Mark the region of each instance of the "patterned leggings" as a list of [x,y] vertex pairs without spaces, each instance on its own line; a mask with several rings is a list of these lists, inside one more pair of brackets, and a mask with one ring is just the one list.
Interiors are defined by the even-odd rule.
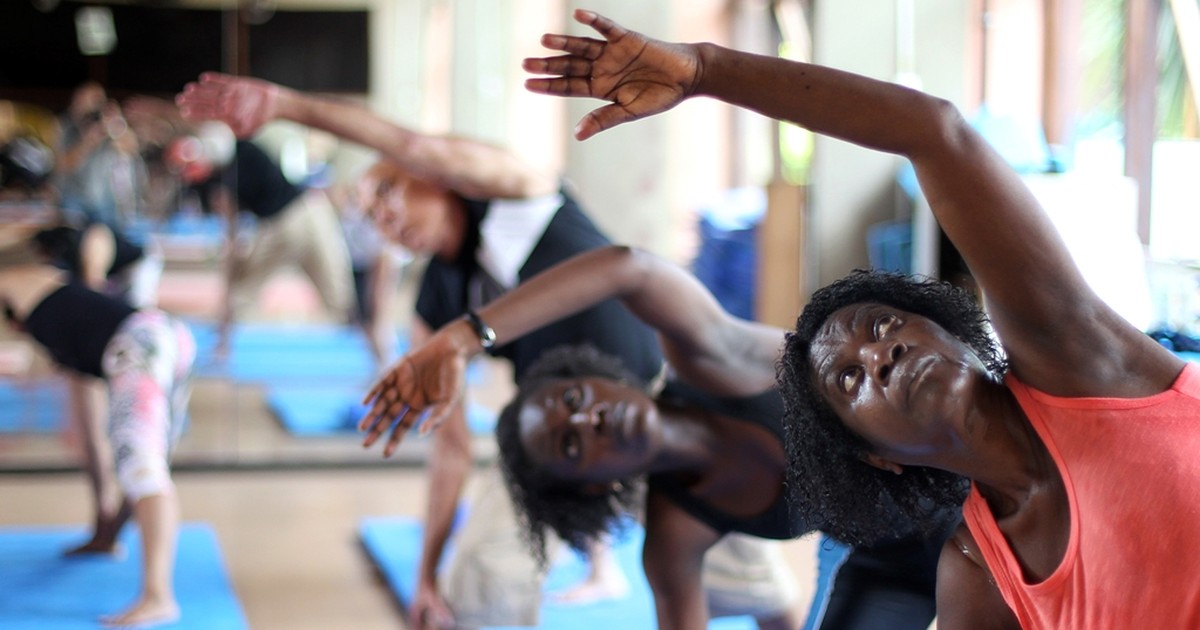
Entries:
[[170,454],[185,426],[188,400],[190,396],[190,374],[196,351],[193,337],[185,326],[158,310],[141,310],[126,319],[106,347],[102,360],[102,368],[108,385],[109,401],[108,436],[113,449],[118,482],[126,497],[132,501],[168,491],[172,486],[169,470]]

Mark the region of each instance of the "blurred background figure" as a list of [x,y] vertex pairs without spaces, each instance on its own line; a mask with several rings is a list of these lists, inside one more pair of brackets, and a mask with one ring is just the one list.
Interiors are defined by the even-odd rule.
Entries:
[[[340,323],[354,322],[354,291],[349,252],[333,205],[324,191],[288,181],[277,162],[255,143],[236,139],[226,125],[212,121],[200,124],[196,135],[183,136],[170,143],[163,158],[184,183],[197,188],[206,206],[223,218],[226,229],[224,267],[225,283],[215,355],[219,359],[228,353],[232,324],[247,312],[270,277],[287,266],[296,266],[309,278],[332,317]],[[245,252],[238,245],[242,211],[253,217],[254,233]]]

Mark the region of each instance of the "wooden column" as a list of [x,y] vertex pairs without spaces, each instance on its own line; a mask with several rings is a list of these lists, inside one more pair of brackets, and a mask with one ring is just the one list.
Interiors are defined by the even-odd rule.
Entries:
[[1078,106],[1081,69],[1079,55],[1081,41],[1082,7],[1083,0],[1044,0],[1045,32],[1043,87],[1043,124],[1047,141],[1052,145],[1068,145],[1074,140],[1074,122]]
[[756,319],[764,323],[787,329],[794,328],[796,320],[810,293],[806,284],[805,219],[806,187],[791,185],[780,179],[767,186],[767,210],[758,228],[758,257],[755,305]]
[[1126,3],[1127,13],[1125,82],[1125,173],[1138,184],[1138,234],[1143,244],[1148,244],[1150,232],[1150,207],[1154,141],[1156,137],[1156,95],[1158,82],[1157,51],[1157,29],[1163,0],[1131,0]]

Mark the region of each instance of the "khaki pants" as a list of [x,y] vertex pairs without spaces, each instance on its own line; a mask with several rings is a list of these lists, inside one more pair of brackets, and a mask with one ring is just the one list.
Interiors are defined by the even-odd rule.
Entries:
[[290,265],[297,265],[313,283],[324,305],[342,321],[348,321],[354,307],[354,289],[349,252],[334,209],[323,192],[311,189],[295,200],[275,216],[259,222],[250,251],[238,264],[230,289],[234,314],[239,317],[255,302],[262,287],[278,270]]
[[[537,626],[544,577],[526,547],[502,474],[496,464],[474,478],[466,520],[454,537],[455,550],[440,576],[440,587],[460,626]],[[712,616],[740,615],[771,616],[788,612],[796,600],[796,580],[776,542],[742,535],[726,536],[705,555],[703,580]],[[552,549],[566,549],[559,540],[547,540]]]

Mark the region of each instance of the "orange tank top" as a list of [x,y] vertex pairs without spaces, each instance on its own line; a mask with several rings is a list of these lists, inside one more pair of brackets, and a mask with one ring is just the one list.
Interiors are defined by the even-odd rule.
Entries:
[[1023,578],[1021,569],[978,489],[973,487],[964,505],[964,519],[980,548],[999,590],[1025,629],[1169,629],[1200,628],[1200,364],[1188,362],[1169,390],[1139,399],[1054,397],[1026,386],[1010,374],[1005,380],[1055,461],[1062,476],[1070,506],[1070,539],[1062,562],[1044,582],[1030,583]]

